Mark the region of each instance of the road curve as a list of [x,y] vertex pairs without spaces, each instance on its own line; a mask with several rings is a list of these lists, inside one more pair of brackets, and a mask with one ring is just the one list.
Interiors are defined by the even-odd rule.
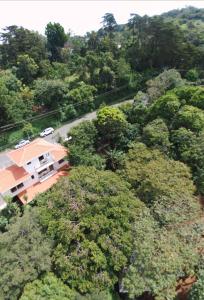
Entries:
[[[67,137],[67,133],[71,130],[70,129],[76,126],[83,121],[90,120],[88,121],[95,119],[96,117],[96,112],[98,111],[93,111],[95,112],[88,113],[85,115],[75,120],[70,122],[55,130],[54,133],[48,136],[44,137],[44,139],[50,142],[54,143],[58,142],[59,138],[60,137],[64,138],[63,139]],[[12,163],[7,156],[6,153],[9,149],[8,149],[5,151],[0,153],[0,169],[5,168],[11,165]],[[122,105],[120,104],[129,103],[133,103],[134,100],[132,99],[111,105],[112,106],[116,107]]]
[[[67,133],[71,130],[70,129],[76,126],[82,122],[83,121],[92,120],[96,118],[96,111],[89,113],[75,120],[70,122],[56,130],[55,131],[54,133],[44,138],[46,140],[50,142],[58,142],[59,137],[62,137],[63,139],[67,137]],[[116,107],[122,105],[120,104],[129,103],[133,103],[134,100],[132,99],[111,105],[112,106]]]

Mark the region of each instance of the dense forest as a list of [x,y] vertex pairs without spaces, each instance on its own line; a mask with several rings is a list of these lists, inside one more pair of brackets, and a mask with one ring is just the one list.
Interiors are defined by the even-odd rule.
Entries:
[[[35,123],[44,114],[54,113],[54,121],[66,122],[83,114],[97,109],[96,120],[82,122],[69,132],[73,140],[63,143],[68,149],[68,157],[71,167],[69,176],[63,178],[48,191],[38,196],[28,206],[20,206],[8,198],[9,205],[0,213],[0,300],[142,300],[176,300],[181,299],[204,300],[204,212],[204,88],[202,84],[204,76],[204,9],[189,7],[181,10],[174,10],[159,16],[151,17],[132,14],[127,24],[117,24],[112,13],[107,13],[103,18],[102,27],[83,36],[72,36],[58,23],[47,23],[44,36],[21,27],[9,26],[0,33],[0,128],[1,134],[0,143],[8,145],[10,132],[17,129],[23,134],[35,137],[37,130]],[[134,103],[121,103],[118,108],[106,105],[129,97],[134,93]],[[182,295],[178,287],[186,280],[192,280],[193,284]]]

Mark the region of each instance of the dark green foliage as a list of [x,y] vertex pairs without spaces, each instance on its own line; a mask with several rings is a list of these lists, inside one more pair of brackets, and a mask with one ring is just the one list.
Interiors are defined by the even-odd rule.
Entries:
[[20,80],[26,84],[30,84],[34,79],[36,76],[38,72],[39,67],[38,66],[33,59],[26,54],[22,55],[19,55],[17,58],[17,75]]
[[143,139],[146,144],[146,145],[155,147],[160,149],[161,151],[166,152],[167,152],[170,146],[169,137],[169,133],[168,128],[165,123],[162,119],[155,119],[155,120],[149,123],[144,127],[143,132]]
[[0,52],[1,56],[0,63],[4,68],[8,68],[14,65],[16,65],[18,56],[21,55],[27,55],[31,58],[38,64],[41,60],[46,58],[46,49],[45,44],[46,46],[45,38],[37,33],[38,32],[31,31],[27,29],[13,25],[7,27],[1,32],[0,37],[2,41],[0,48]]
[[60,61],[61,59],[61,53],[60,51],[61,49],[64,45],[67,40],[67,37],[64,31],[64,28],[58,23],[51,23],[51,22],[47,24],[46,28],[45,33],[47,37],[48,48],[51,52],[51,60],[54,61]]
[[75,166],[80,165],[91,166],[95,166],[98,170],[103,169],[105,165],[105,161],[102,157],[95,153],[95,146],[97,138],[97,130],[93,122],[87,121],[82,122],[82,123],[70,130],[69,135],[73,137],[71,141],[68,145],[69,153],[69,158],[70,164]]
[[188,300],[201,300],[203,299],[204,291],[204,286],[203,282],[204,278],[204,273],[203,269],[200,269],[198,275],[198,279],[196,283],[195,282],[191,288],[190,292],[188,296]]
[[[133,195],[130,190],[130,186],[117,175],[109,171],[98,171],[94,168],[79,167],[72,171],[71,175],[60,182],[53,188],[51,192],[41,196],[38,200],[40,213],[44,225],[50,235],[55,241],[55,248],[53,256],[56,271],[59,276],[73,288],[76,288],[83,293],[96,290],[103,290],[109,288],[113,289],[114,284],[118,281],[117,276],[126,265],[131,254],[132,244],[132,224],[137,216],[139,217],[143,204],[137,199]],[[52,206],[52,210],[47,208]]]
[[168,231],[163,228],[161,230],[148,212],[144,212],[142,220],[135,225],[134,232],[133,252],[130,265],[125,274],[122,284],[122,290],[124,289],[128,294],[130,299],[134,299],[139,296],[148,291],[150,295],[154,296],[157,300],[174,299],[176,295],[176,290],[175,288],[178,278],[190,274],[194,266],[198,261],[198,256],[193,243],[186,243],[184,239],[180,239],[178,235],[168,229]]
[[0,293],[0,299],[16,300],[22,292],[24,285],[36,279],[45,271],[49,271],[51,264],[50,252],[51,250],[49,240],[44,236],[40,230],[40,227],[38,219],[35,213],[28,210],[22,217],[17,217],[17,219],[7,226],[7,232],[0,234],[0,284],[1,288]]

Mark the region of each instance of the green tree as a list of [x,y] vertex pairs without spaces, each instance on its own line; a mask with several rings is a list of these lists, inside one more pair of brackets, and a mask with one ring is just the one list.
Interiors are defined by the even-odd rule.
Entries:
[[173,88],[182,86],[186,83],[184,82],[186,81],[182,80],[180,73],[174,69],[169,69],[171,70],[166,70],[160,74],[156,77],[148,81],[147,80],[146,86],[147,84],[147,92],[150,98],[151,102],[163,95],[169,90],[173,89]]
[[46,275],[41,278],[43,279],[38,279],[30,283],[26,284],[22,295],[19,300],[32,300],[36,299],[43,300],[74,300],[75,298],[75,293],[59,279],[52,273],[47,273]]
[[[175,288],[178,278],[187,275],[192,275],[192,271],[195,265],[198,261],[198,255],[193,243],[187,243],[172,231],[166,230],[164,228],[160,229],[152,217],[148,212],[144,212],[141,220],[135,224],[134,231],[133,253],[130,265],[127,269],[123,278],[121,290],[125,290],[128,294],[130,299],[134,299],[146,293],[153,296],[157,300],[174,299],[176,295],[176,290]],[[190,255],[191,260],[188,259]]]
[[22,86],[21,82],[9,71],[1,71],[0,74],[0,124],[5,125],[9,123],[16,122],[29,118],[32,114],[33,96],[29,89]]
[[165,196],[170,197],[173,195],[181,195],[185,200],[185,195],[192,196],[195,189],[191,179],[191,174],[189,168],[185,165],[183,163],[166,158],[160,151],[147,148],[144,144],[140,143],[133,144],[126,157],[124,163],[124,169],[121,170],[121,173],[137,192],[138,196],[150,206],[156,201],[157,201],[158,197]]
[[97,113],[97,115],[96,126],[103,142],[108,142],[112,147],[117,142],[121,135],[125,130],[127,126],[127,122],[123,113],[119,108],[113,107],[104,106],[104,107],[100,109]]
[[175,119],[176,126],[180,127],[184,127],[193,131],[198,132],[204,129],[204,111],[196,107],[188,105],[184,105],[180,111],[178,112],[176,120]]
[[168,128],[163,120],[158,118],[151,122],[146,125],[143,130],[143,139],[147,146],[152,146],[160,149],[161,151],[166,152],[167,152],[170,146],[169,136],[169,132]]
[[39,68],[38,66],[33,59],[26,54],[22,55],[19,55],[17,58],[17,75],[20,80],[26,84],[30,84],[35,78],[37,74]]
[[1,34],[0,33],[0,38],[2,42],[0,48],[1,57],[0,59],[0,63],[2,67],[7,68],[17,64],[17,59],[19,55],[27,55],[31,58],[38,64],[41,60],[46,58],[47,55],[46,50],[46,42],[45,38],[38,33],[15,25],[13,25],[5,28]]
[[97,139],[97,135],[98,133],[96,128],[93,122],[89,121],[84,121],[77,126],[71,129],[69,133],[69,135],[73,137],[71,141],[68,145],[69,157],[70,164],[75,166],[80,165],[90,166],[94,166],[98,169],[104,169],[105,165],[105,159],[100,156],[96,154],[95,147]]
[[109,33],[112,33],[114,30],[117,24],[113,14],[111,13],[106,13],[103,17],[103,22],[102,20],[103,25],[103,29]]
[[96,92],[96,88],[94,86],[88,85],[83,82],[79,82],[76,88],[70,90],[67,95],[67,100],[75,106],[76,106],[76,110],[80,113],[79,114],[87,112],[93,109],[94,109],[94,93]]
[[27,122],[25,122],[23,127],[22,129],[23,135],[24,137],[29,139],[33,137],[34,133],[34,129],[31,123]]
[[191,69],[186,73],[185,78],[189,81],[194,82],[198,80],[199,76],[199,74],[197,70],[195,69]]
[[[125,266],[131,253],[132,243],[132,223],[139,214],[144,205],[137,199],[133,195],[128,184],[121,180],[119,176],[109,171],[98,171],[92,167],[81,167],[73,170],[70,176],[66,178],[53,187],[51,191],[39,197],[38,201],[39,205],[40,214],[43,223],[48,232],[54,239],[56,243],[56,247],[53,254],[53,260],[57,274],[73,288],[77,288],[80,292],[85,293],[96,290],[113,289],[114,284],[118,282],[118,276]],[[48,206],[53,208],[48,210]]]
[[51,61],[60,61],[61,59],[61,55],[60,51],[64,46],[64,45],[68,38],[64,31],[64,28],[58,23],[53,23],[49,22],[46,27],[45,33],[47,38],[47,43],[49,51],[50,49],[51,55]]
[[54,108],[59,107],[62,103],[66,102],[65,101],[68,90],[68,86],[61,80],[53,80],[37,79],[34,83],[34,99],[36,104],[44,105],[48,108]]
[[0,293],[0,299],[17,300],[23,289],[24,285],[36,279],[45,271],[49,271],[51,263],[50,252],[51,252],[50,241],[44,236],[40,230],[40,227],[37,215],[32,211],[27,210],[22,217],[17,217],[17,219],[9,224],[5,233],[0,234],[0,284],[1,288]]

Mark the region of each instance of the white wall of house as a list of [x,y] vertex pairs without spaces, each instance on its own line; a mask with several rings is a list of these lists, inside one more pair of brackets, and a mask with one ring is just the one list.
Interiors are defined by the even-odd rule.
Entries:
[[[34,185],[35,183],[39,182],[38,174],[37,173],[33,173],[26,181],[23,182],[24,186],[22,188],[18,189],[14,192],[13,191],[12,193],[10,188],[9,190],[2,193],[3,197],[8,196],[14,197],[15,196],[22,192],[29,187]],[[34,176],[34,179],[31,178],[32,175]]]
[[[24,191],[26,189],[41,181],[38,174],[36,170],[36,168],[40,167],[41,165],[38,158],[32,160],[31,164],[24,166],[24,167],[29,174],[30,172],[30,176],[27,180],[23,182],[24,186],[22,188],[18,189],[14,192],[11,192],[11,188],[13,188],[13,186],[7,191],[3,192],[2,195],[3,197],[8,196],[13,197]],[[68,162],[69,161],[65,160],[60,163],[58,161],[53,163],[54,170],[47,173],[44,179],[42,180],[46,180],[46,177],[48,177],[52,174],[53,175],[61,168],[65,166]],[[49,155],[47,156],[48,160],[52,161],[52,157]],[[46,164],[45,163],[44,168],[46,168]],[[30,177],[32,176],[34,176],[34,178]],[[49,165],[47,168],[49,169]]]
[[[26,171],[31,174],[33,174],[36,170],[38,168],[41,166],[41,162],[40,162],[38,157],[36,158],[35,158],[23,166]],[[43,154],[45,160],[52,161],[53,161],[53,160],[50,154],[48,153],[44,153],[46,154]]]

